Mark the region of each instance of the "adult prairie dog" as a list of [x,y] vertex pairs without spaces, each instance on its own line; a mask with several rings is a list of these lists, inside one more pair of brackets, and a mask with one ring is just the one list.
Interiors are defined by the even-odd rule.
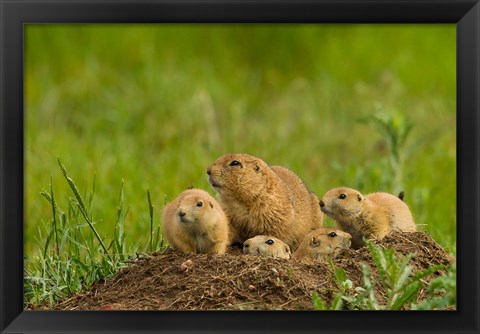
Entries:
[[352,238],[350,234],[335,228],[324,227],[313,231],[306,235],[304,239],[296,251],[294,252],[292,257],[297,260],[316,260],[320,259],[333,258],[339,255],[346,250],[350,248]]
[[395,230],[407,232],[412,232],[417,230],[411,213],[408,207],[399,197],[383,192],[376,192],[364,196],[357,190],[344,187],[329,190],[320,201],[321,210],[336,221],[338,228],[352,235],[352,248],[360,248],[364,243],[363,238],[380,240]]
[[228,223],[226,215],[216,200],[209,194],[205,191],[198,189],[190,189],[183,192],[165,207],[163,215],[163,231],[166,239],[172,248],[177,249],[183,252],[202,253],[225,253],[228,243]]
[[272,236],[260,235],[251,238],[246,240],[243,245],[243,252],[246,254],[256,254],[266,256],[270,256],[278,258],[289,259],[291,258],[291,254],[290,247],[285,243],[281,240]]
[[214,163],[207,168],[210,183],[218,194],[219,201],[229,220],[232,231],[232,242],[242,243],[246,240],[258,235],[270,235],[283,240],[294,251],[307,233],[323,225],[323,215],[318,205],[318,197],[313,193],[309,192],[301,179],[291,171],[286,168],[278,166],[268,166],[262,159],[246,154],[225,154],[217,159]]

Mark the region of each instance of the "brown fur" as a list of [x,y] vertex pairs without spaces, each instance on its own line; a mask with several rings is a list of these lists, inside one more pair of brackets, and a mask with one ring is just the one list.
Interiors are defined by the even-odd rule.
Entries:
[[[416,226],[408,206],[400,199],[396,196],[387,193],[379,192],[369,194],[365,196],[354,189],[342,187],[333,189],[327,192],[320,201],[321,210],[336,221],[338,228],[351,234],[352,236],[352,248],[360,248],[364,243],[363,238],[380,240],[395,230],[410,232],[416,231]],[[339,198],[342,193],[347,197],[343,199]]]
[[[242,242],[257,235],[269,235],[277,237],[289,245],[294,250],[308,232],[323,225],[323,215],[319,208],[317,196],[309,191],[299,177],[288,169],[278,166],[268,166],[262,159],[246,154],[225,154],[216,160],[207,170],[209,181],[217,192],[219,200],[229,219],[233,231],[232,242]],[[239,165],[231,165],[233,161],[238,161]]]
[[[163,231],[166,239],[172,248],[177,249],[183,252],[204,253],[225,253],[228,243],[228,223],[226,215],[216,200],[205,191],[198,189],[190,189],[183,192],[165,207],[163,215]],[[198,202],[203,202],[202,206],[197,206]],[[180,214],[184,214],[183,218]]]
[[245,254],[254,254],[263,255],[286,259],[291,259],[291,254],[290,247],[285,243],[281,240],[272,236],[258,235],[245,241],[243,246],[243,250]]
[[350,247],[352,238],[350,234],[335,228],[324,227],[313,231],[306,235],[299,247],[293,254],[293,258],[297,260],[313,260],[324,259],[330,257],[334,258]]

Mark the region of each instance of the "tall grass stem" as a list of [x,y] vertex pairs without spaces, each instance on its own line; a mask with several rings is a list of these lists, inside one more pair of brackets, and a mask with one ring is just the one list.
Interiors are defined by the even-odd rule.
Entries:
[[112,261],[112,259],[103,241],[94,226],[87,212],[82,198],[76,186],[71,178],[69,177],[65,167],[62,163],[60,158],[57,158],[58,163],[66,180],[73,192],[76,198],[76,203],[82,214],[89,226],[92,230],[104,251],[109,260]]
[[147,197],[149,206],[150,224],[150,250],[152,253],[153,249],[153,207],[151,199],[151,197],[149,189],[147,191]]

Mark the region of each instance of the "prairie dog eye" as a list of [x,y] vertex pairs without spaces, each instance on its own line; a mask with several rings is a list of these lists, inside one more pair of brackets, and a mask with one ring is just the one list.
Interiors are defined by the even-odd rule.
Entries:
[[268,239],[265,243],[269,245],[273,245],[274,244],[274,240],[270,239]]
[[339,195],[339,199],[344,199],[348,196],[347,195],[342,193],[342,194]]
[[235,160],[233,160],[230,164],[230,166],[241,166],[241,163],[239,161]]
[[198,207],[202,207],[203,206],[203,202],[202,201],[198,201],[196,205]]
[[334,232],[331,232],[327,235],[330,237],[335,237],[338,235]]

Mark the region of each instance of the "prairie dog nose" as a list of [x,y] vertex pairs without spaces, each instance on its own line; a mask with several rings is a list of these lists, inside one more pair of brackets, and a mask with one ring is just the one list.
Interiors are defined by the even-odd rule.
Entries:
[[322,201],[324,200],[320,200],[319,203],[320,207],[324,207],[325,205],[326,204]]
[[207,168],[207,172],[206,172],[209,176],[211,173],[211,169],[209,168]]
[[183,217],[187,214],[185,212],[181,211],[178,212],[179,217]]

